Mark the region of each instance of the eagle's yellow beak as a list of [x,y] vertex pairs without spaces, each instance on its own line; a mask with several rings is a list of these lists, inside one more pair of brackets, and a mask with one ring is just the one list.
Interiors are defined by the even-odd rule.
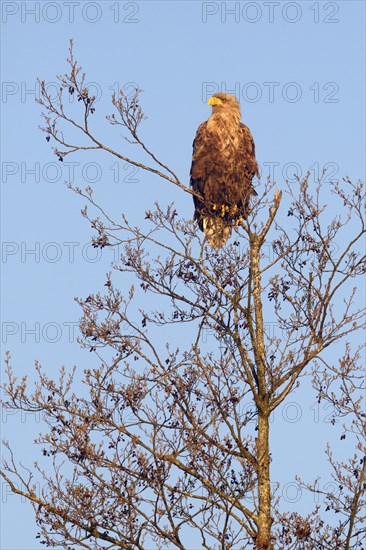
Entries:
[[223,103],[219,98],[213,96],[208,100],[208,104],[209,106],[220,105]]

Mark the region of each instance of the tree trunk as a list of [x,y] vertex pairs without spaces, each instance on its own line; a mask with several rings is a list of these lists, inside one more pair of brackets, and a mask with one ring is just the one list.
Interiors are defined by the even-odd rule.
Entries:
[[261,295],[262,289],[260,266],[260,251],[263,240],[252,234],[251,245],[250,285],[253,290],[255,321],[255,331],[252,330],[252,340],[257,371],[258,389],[257,405],[258,411],[258,436],[256,441],[257,451],[258,500],[259,507],[258,514],[258,534],[255,542],[258,549],[263,550],[272,550],[273,544],[271,541],[271,528],[273,521],[271,513],[270,469],[269,428],[269,400],[266,377],[266,370],[263,315]]
[[258,533],[256,541],[256,547],[261,550],[271,550],[274,548],[271,540],[271,528],[273,521],[271,514],[271,501],[270,478],[270,460],[269,437],[269,417],[268,410],[262,411],[258,410],[258,428],[257,449],[258,471],[258,498],[259,502],[258,523]]

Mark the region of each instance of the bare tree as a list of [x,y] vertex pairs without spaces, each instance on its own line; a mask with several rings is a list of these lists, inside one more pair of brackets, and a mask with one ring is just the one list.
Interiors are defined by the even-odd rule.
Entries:
[[[284,195],[269,181],[260,185],[249,216],[236,229],[236,239],[222,250],[212,251],[198,233],[194,222],[181,220],[173,204],[164,209],[156,203],[139,228],[130,225],[127,211],[115,222],[94,197],[93,189],[69,186],[87,201],[83,214],[95,229],[94,247],[121,246],[123,253],[114,267],[118,277],[107,274],[106,290],[78,300],[84,314],[80,326],[83,346],[98,355],[98,368],[84,370],[85,394],[74,393],[74,373],[61,370],[59,380],[51,380],[37,362],[38,382],[33,392],[28,390],[26,378],[18,382],[7,359],[6,407],[42,412],[47,428],[37,441],[52,464],[25,471],[17,464],[9,445],[2,475],[14,491],[32,502],[43,543],[49,546],[95,548],[191,548],[198,539],[202,548],[311,549],[327,550],[361,548],[364,535],[365,450],[362,399],[364,383],[360,368],[361,347],[351,345],[351,334],[365,327],[364,310],[358,296],[356,279],[365,274],[365,256],[360,252],[365,233],[362,207],[365,199],[362,182],[332,185],[332,200],[339,212],[334,216],[324,204],[324,178],[312,190],[306,177],[295,185],[284,186]],[[286,513],[283,502],[271,492],[270,414],[298,387],[302,376],[312,368],[314,390],[318,398],[332,403],[337,414],[345,419],[342,437],[354,446],[354,454],[345,461],[337,461],[328,447],[329,464],[340,490],[324,493],[324,503],[305,517],[298,513]],[[70,43],[69,73],[59,77],[60,92],[54,101],[41,81],[46,138],[56,142],[55,152],[61,162],[67,155],[86,150],[103,150],[180,188],[183,193],[193,194],[140,138],[139,129],[144,117],[138,89],[130,98],[122,94],[111,99],[116,112],[107,119],[127,132],[126,138],[146,153],[146,165],[105,146],[94,133],[95,99],[85,87],[85,75],[75,60]],[[63,99],[64,93],[76,94],[83,111],[79,122],[67,114]],[[179,342],[181,326],[190,326],[191,342],[186,348]],[[138,307],[144,294],[155,295],[155,310]],[[276,323],[277,333],[268,335],[264,327],[268,321]],[[316,479],[313,484],[298,481],[310,491],[320,492]],[[43,479],[43,490],[37,494],[34,479]],[[78,144],[75,130],[87,139],[85,145]],[[335,241],[341,246],[335,255],[331,247]],[[329,349],[337,349],[338,362]],[[162,345],[164,337],[175,342]]]

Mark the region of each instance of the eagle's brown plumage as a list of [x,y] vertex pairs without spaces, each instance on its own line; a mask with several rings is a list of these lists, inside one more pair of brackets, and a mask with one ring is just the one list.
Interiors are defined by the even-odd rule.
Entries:
[[195,216],[199,226],[211,247],[218,248],[223,246],[231,235],[232,226],[238,223],[248,215],[249,202],[251,195],[256,194],[252,185],[252,179],[258,172],[258,167],[255,156],[255,148],[253,138],[248,127],[240,122],[241,117],[239,101],[232,94],[216,93],[207,103],[213,107],[212,113],[208,120],[199,126],[193,145],[193,153],[191,171],[191,186],[202,198],[194,196]]

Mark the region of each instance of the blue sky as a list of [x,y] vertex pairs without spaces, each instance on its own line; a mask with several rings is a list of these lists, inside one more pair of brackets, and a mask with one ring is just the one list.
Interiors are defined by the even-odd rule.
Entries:
[[[2,114],[1,154],[2,158],[2,348],[11,350],[15,372],[33,377],[33,362],[37,358],[50,373],[56,373],[61,365],[85,367],[93,361],[75,342],[80,311],[73,298],[103,288],[105,274],[114,258],[111,249],[98,256],[90,246],[91,230],[79,214],[83,203],[62,184],[70,177],[80,186],[91,182],[99,199],[116,215],[123,209],[137,222],[157,199],[163,204],[176,200],[181,216],[192,217],[192,201],[152,175],[137,172],[105,155],[76,155],[60,166],[40,130],[40,109],[34,100],[37,95],[36,78],[41,77],[52,90],[56,75],[65,72],[68,40],[74,38],[76,55],[99,96],[93,129],[105,142],[124,152],[125,145],[117,130],[106,123],[104,115],[111,113],[110,96],[118,87],[138,84],[143,90],[142,103],[148,118],[144,123],[143,135],[150,147],[175,171],[182,181],[188,183],[192,143],[197,125],[208,117],[210,111],[206,103],[210,93],[220,91],[235,92],[241,101],[243,120],[251,129],[256,142],[257,158],[264,176],[271,175],[281,188],[285,178],[311,170],[315,173],[327,163],[334,178],[364,178],[364,132],[365,46],[363,1],[311,2],[169,2],[141,1],[131,2],[107,1],[97,2],[2,2],[1,40]],[[294,474],[301,469],[310,479],[321,472],[325,485],[329,480],[322,464],[326,440],[339,441],[338,427],[330,429],[326,410],[314,411],[314,398],[310,392],[294,396],[290,405],[279,410],[273,421],[279,437],[274,440],[273,455],[288,457],[285,441],[295,442],[291,460],[274,461],[273,474],[289,488],[289,500],[301,510],[294,484]],[[31,507],[10,494],[2,484],[1,521],[1,549],[39,549]],[[25,464],[32,465],[39,451],[31,442],[41,429],[40,419],[33,415],[2,415],[2,433]],[[19,529],[19,513],[23,524]]]

